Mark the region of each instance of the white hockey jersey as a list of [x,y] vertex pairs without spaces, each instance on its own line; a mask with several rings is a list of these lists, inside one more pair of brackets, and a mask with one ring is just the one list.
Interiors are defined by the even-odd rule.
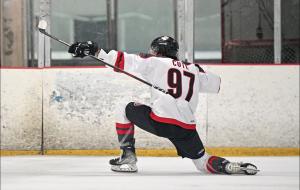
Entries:
[[146,56],[131,54],[126,54],[128,53],[113,50],[107,53],[103,50],[101,50],[97,57],[106,62],[130,73],[140,77],[152,84],[167,91],[170,94],[166,94],[154,88],[151,88],[151,94],[150,105],[152,109],[150,116],[153,120],[160,122],[172,124],[182,127],[182,128],[194,130],[196,129],[196,123],[194,115],[198,104],[199,92],[214,93],[218,93],[220,89],[220,85],[221,81],[220,77],[209,72],[205,72],[194,64],[184,63],[183,62],[164,57]]

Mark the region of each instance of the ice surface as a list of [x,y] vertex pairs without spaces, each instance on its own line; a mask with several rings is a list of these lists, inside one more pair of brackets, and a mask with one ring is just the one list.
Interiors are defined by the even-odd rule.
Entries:
[[215,190],[258,190],[294,190],[299,189],[299,157],[229,157],[228,159],[232,161],[242,161],[255,163],[261,171],[257,176],[232,176],[218,175],[200,174],[189,159],[161,157],[139,157],[138,162],[139,172],[130,174],[126,173],[116,173],[111,171],[107,161],[113,157],[108,157],[46,156],[19,156],[15,157],[1,157],[1,190],[80,190],[130,190]]

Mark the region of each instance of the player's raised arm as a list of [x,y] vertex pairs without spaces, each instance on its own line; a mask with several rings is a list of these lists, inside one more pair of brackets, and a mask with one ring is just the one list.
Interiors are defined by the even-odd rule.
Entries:
[[[92,41],[88,41],[86,42],[77,42],[72,44],[69,49],[69,53],[72,53],[74,57],[80,57],[82,58],[89,55],[92,55],[97,57],[105,62],[118,68],[121,70],[131,73],[139,74],[142,78],[146,78],[147,74],[149,73],[148,68],[149,64],[151,63],[151,59],[148,59],[144,56],[137,55],[115,50],[106,50],[99,48],[97,43]],[[115,69],[114,70],[114,71],[119,72],[119,70]]]
[[[147,74],[151,71],[149,71],[149,66],[151,63],[151,59],[144,58],[144,57],[139,55],[133,54],[129,54],[125,52],[112,50],[108,52],[102,49],[101,49],[98,55],[98,58],[103,59],[108,63],[109,63],[120,69],[130,73],[133,73],[138,74],[144,78],[147,78]],[[114,71],[118,72],[119,71],[115,69]]]

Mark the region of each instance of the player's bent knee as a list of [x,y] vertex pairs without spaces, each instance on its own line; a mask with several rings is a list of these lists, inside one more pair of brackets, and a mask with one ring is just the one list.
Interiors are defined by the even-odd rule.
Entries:
[[144,105],[136,102],[131,102],[127,104],[125,110],[126,115],[129,120],[131,120],[131,117],[133,120],[132,116],[133,118],[135,114],[134,114],[137,110],[137,106],[139,106]]
[[133,108],[134,106],[134,102],[132,102],[128,103],[125,107],[125,111],[126,115],[127,115],[131,113],[132,113]]

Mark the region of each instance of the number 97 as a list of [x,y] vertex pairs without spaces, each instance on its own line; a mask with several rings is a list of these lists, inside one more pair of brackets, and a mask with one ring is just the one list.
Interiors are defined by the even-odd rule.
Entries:
[[[182,96],[182,87],[183,89],[182,80],[182,76],[181,72],[178,69],[172,68],[168,70],[168,84],[170,88],[168,89],[168,93],[175,98],[178,98]],[[185,98],[186,101],[190,101],[193,95],[193,90],[195,78],[195,75],[192,73],[185,71],[183,71],[183,76],[188,77],[189,79],[189,87],[188,92]]]

